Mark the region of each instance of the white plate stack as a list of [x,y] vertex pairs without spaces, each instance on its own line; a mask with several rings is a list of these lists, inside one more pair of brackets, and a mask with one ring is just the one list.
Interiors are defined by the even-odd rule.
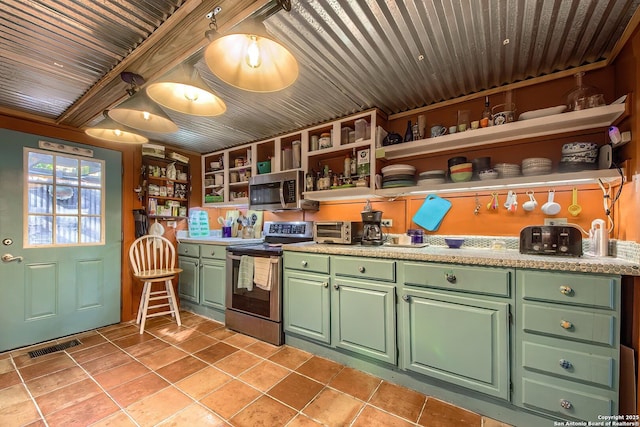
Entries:
[[521,175],[520,165],[516,164],[506,163],[499,163],[494,166],[493,170],[497,170],[499,178],[508,178],[517,177]]
[[525,176],[531,176],[548,174],[552,172],[553,163],[551,159],[545,158],[527,158],[522,161],[522,174]]
[[445,183],[446,179],[446,171],[442,170],[429,170],[431,171],[426,171],[419,174],[419,178],[418,183],[421,184],[440,184]]

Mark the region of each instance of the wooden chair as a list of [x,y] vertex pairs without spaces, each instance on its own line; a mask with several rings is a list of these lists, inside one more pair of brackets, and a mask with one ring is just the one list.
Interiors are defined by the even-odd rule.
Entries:
[[[129,257],[134,272],[134,276],[144,282],[136,323],[140,325],[140,334],[144,333],[146,318],[170,314],[176,319],[177,325],[181,325],[179,310],[172,284],[172,280],[183,270],[175,267],[176,258],[174,245],[166,237],[146,235],[135,240],[129,250]],[[164,289],[152,291],[153,283],[164,282]],[[169,308],[161,311],[154,310],[167,307]],[[154,312],[149,313],[150,309]]]

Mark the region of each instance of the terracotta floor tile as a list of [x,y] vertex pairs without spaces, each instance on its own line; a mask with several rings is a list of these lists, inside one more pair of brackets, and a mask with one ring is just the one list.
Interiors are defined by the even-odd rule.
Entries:
[[122,327],[104,332],[100,332],[104,337],[112,341],[126,336],[135,334],[139,334],[139,327],[134,324],[128,324]]
[[300,411],[305,406],[323,389],[323,385],[311,379],[293,372],[268,391],[268,394],[280,401]]
[[34,404],[30,399],[0,408],[0,426],[7,427],[20,426],[24,426],[34,422],[40,419],[40,416]]
[[119,386],[109,391],[109,393],[115,401],[123,407],[126,407],[135,402],[160,390],[169,386],[169,383],[154,373],[149,373]]
[[158,369],[162,367],[178,360],[186,356],[188,354],[174,347],[171,346],[158,351],[138,358],[139,361],[151,369]]
[[183,326],[186,326],[191,328],[198,324],[202,323],[202,322],[206,321],[206,318],[196,315],[183,315],[181,312],[181,322]]
[[77,366],[73,366],[73,367],[31,380],[26,382],[27,387],[33,396],[37,397],[63,387],[88,378],[88,377],[84,370]]
[[222,342],[218,342],[194,354],[197,357],[207,362],[208,363],[213,364],[227,356],[239,350],[235,347],[234,347]]
[[277,352],[280,351],[281,347],[277,346],[261,341],[257,341],[245,348],[245,350],[264,358],[268,358]]
[[78,352],[107,342],[105,338],[101,335],[95,332],[90,332],[92,333],[82,334],[76,337],[81,343],[80,345],[69,348],[65,350],[70,354],[76,353]]
[[167,326],[160,330],[163,332],[158,332],[156,335],[162,339],[173,344],[180,343],[203,334],[193,329],[183,326],[179,327],[176,325],[171,325],[171,327]]
[[289,408],[267,396],[263,396],[244,409],[230,420],[234,426],[243,427],[254,427],[262,426],[266,427],[279,426],[283,426],[296,415],[296,411]]
[[17,368],[22,368],[27,366],[51,361],[58,358],[66,356],[64,352],[55,352],[47,354],[34,358],[30,357],[28,353],[32,351],[52,346],[56,344],[55,340],[50,342],[42,343],[33,346],[27,347],[13,351],[12,354],[13,361]]
[[486,417],[481,417],[482,421],[481,422],[482,427],[512,427],[511,425]]
[[193,401],[187,396],[172,386],[135,403],[126,408],[127,413],[142,427],[149,426],[153,426],[171,416],[177,412],[190,405]]
[[15,369],[9,354],[8,353],[6,358],[0,359],[0,374],[9,373],[7,372],[15,371]]
[[98,332],[102,334],[128,326],[132,324],[131,322],[120,322],[122,323],[117,323],[110,325],[105,326],[97,329],[97,333]]
[[0,410],[2,410],[13,405],[27,401],[31,399],[24,385],[20,383],[0,390]]
[[329,386],[353,396],[364,401],[368,401],[375,389],[379,386],[382,381],[381,379],[349,367],[346,367],[334,377],[329,384]]
[[205,334],[209,336],[217,339],[222,341],[236,334],[236,333],[228,329],[224,328],[218,328],[214,330]]
[[240,348],[244,348],[258,341],[258,340],[252,337],[246,335],[240,334],[236,334],[223,340],[227,343]]
[[113,344],[123,349],[126,349],[132,346],[155,339],[157,339],[154,336],[146,332],[142,334],[134,334],[113,340]]
[[39,363],[27,365],[23,367],[19,368],[20,374],[25,382],[26,381],[45,375],[75,366],[77,365],[66,353],[61,353],[56,356],[57,357],[45,359]]
[[270,360],[281,365],[293,370],[297,369],[301,365],[313,356],[309,353],[289,346],[284,346],[281,350],[269,357],[269,361]]
[[300,414],[294,418],[288,425],[287,423],[287,427],[312,427],[323,426],[323,425],[317,422],[302,414]]
[[414,423],[410,423],[400,418],[385,412],[371,406],[367,405],[357,417],[355,421],[352,425],[352,427],[411,427],[416,425]]
[[144,356],[150,354],[154,353],[166,348],[170,347],[170,344],[156,338],[139,344],[137,344],[127,348],[125,351],[134,357],[139,358]]
[[21,425],[21,427],[47,427],[46,425],[42,419],[39,419],[30,423]]
[[383,381],[369,401],[369,403],[391,413],[414,422],[417,422],[426,398],[425,396],[415,391],[393,384]]
[[78,403],[99,394],[103,393],[99,386],[91,379],[87,379],[74,383],[52,391],[36,398],[36,402],[44,415],[47,415]]
[[183,379],[208,366],[206,363],[191,356],[187,356],[156,370],[157,373],[168,381],[173,383]]
[[129,363],[134,360],[128,355],[119,349],[118,352],[112,353],[97,359],[81,364],[82,366],[89,374],[94,375],[107,371],[119,366]]
[[101,420],[96,423],[91,425],[91,427],[136,427],[135,422],[123,411],[121,410]]
[[180,343],[174,344],[179,348],[189,353],[194,353],[203,349],[219,341],[204,334],[199,333],[199,334],[187,340]]
[[149,372],[149,369],[137,361],[133,361],[131,362],[93,376],[94,378],[104,389],[109,390],[134,379],[142,376]]
[[17,372],[18,371],[13,370],[13,371],[6,372],[0,374],[0,389],[1,389],[12,386],[21,382],[21,380]]
[[92,360],[100,358],[113,353],[121,351],[118,347],[109,342],[104,342],[104,343],[89,347],[81,349],[71,354],[73,358],[78,364],[82,364]]
[[251,385],[264,392],[269,389],[289,374],[289,370],[269,361],[264,361],[240,375],[241,379]]
[[314,356],[305,362],[295,370],[299,373],[310,377],[324,384],[326,384],[338,373],[344,368],[344,366],[336,362],[320,357]]
[[482,427],[482,416],[433,398],[428,398],[418,424],[430,427],[448,427],[453,426],[478,427]]
[[[210,394],[200,401],[200,402],[223,417],[227,419],[231,417],[244,407],[261,395],[259,391],[237,380],[233,380],[219,388],[218,390]],[[233,395],[233,399],[228,397]]]
[[229,425],[217,415],[211,411],[198,404],[194,403],[166,420],[157,425],[157,427],[164,427],[203,426],[207,426],[218,427],[227,426]]
[[238,376],[238,375],[261,362],[263,359],[245,351],[240,350],[215,363],[215,366],[223,371],[228,373],[233,376]]
[[175,323],[175,322],[171,317],[167,316],[158,316],[160,317],[155,317],[148,319],[147,320],[145,324],[145,333],[148,328],[153,328],[158,326],[167,324],[171,323]]
[[224,329],[224,324],[217,322],[206,320],[194,326],[192,326],[193,329],[204,334],[208,334],[212,332],[217,330]]
[[363,403],[348,395],[330,389],[326,389],[321,392],[319,396],[304,409],[303,413],[312,418],[328,426],[345,426],[350,424],[362,407]]
[[233,378],[232,377],[213,367],[208,367],[177,383],[174,385],[193,398],[199,400]]
[[89,425],[106,417],[120,410],[115,403],[105,394],[102,393],[97,395],[45,417],[47,422],[50,427],[80,427]]

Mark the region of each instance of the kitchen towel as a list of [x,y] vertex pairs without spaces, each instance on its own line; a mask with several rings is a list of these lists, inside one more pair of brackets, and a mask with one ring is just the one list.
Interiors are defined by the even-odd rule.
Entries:
[[249,291],[253,290],[254,276],[254,257],[246,255],[242,255],[240,261],[239,269],[238,274],[238,279],[237,288],[239,289],[243,288],[249,290]]
[[269,291],[271,290],[272,276],[272,265],[271,258],[261,257],[256,257],[254,260],[254,269],[253,280],[256,286],[264,290]]
[[444,217],[451,207],[451,202],[445,199],[435,195],[428,195],[422,205],[413,217],[413,222],[429,231],[434,231],[438,229]]

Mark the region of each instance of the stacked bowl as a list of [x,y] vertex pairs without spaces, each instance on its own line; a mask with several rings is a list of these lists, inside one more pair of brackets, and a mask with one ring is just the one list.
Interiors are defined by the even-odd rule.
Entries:
[[415,172],[416,171],[415,166],[403,164],[396,164],[387,166],[381,169],[382,176],[382,188],[390,188],[410,186],[416,185]]
[[522,174],[525,176],[531,176],[548,174],[552,172],[552,168],[553,164],[551,159],[545,158],[527,158],[522,161]]
[[517,177],[521,175],[520,165],[516,164],[506,163],[497,163],[493,169],[498,172],[498,178],[508,178]]
[[569,172],[578,171],[597,168],[598,151],[598,146],[596,143],[586,142],[565,143],[562,147],[562,156],[559,169],[560,171]]
[[450,173],[450,177],[453,182],[463,182],[470,181],[473,175],[473,164],[469,162],[465,163],[461,163],[450,167],[449,169]]

